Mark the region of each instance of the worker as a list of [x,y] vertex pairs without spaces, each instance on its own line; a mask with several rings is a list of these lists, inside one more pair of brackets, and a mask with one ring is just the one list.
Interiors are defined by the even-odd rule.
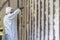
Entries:
[[5,35],[5,40],[18,40],[17,30],[17,26],[14,20],[14,19],[17,15],[17,14],[21,13],[21,12],[23,8],[23,7],[16,9],[13,13],[13,9],[10,7],[6,7],[6,15],[4,17],[3,23],[4,23]]

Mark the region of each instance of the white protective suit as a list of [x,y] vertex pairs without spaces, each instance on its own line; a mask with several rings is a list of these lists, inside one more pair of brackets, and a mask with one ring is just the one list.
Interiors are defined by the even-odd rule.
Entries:
[[7,7],[6,10],[6,11],[7,16],[6,14],[3,21],[4,25],[5,31],[6,36],[5,34],[6,40],[18,40],[17,31],[17,26],[14,20],[14,19],[17,15],[20,11],[21,13],[21,10],[19,9],[16,10],[12,13],[10,13],[12,8],[11,7]]

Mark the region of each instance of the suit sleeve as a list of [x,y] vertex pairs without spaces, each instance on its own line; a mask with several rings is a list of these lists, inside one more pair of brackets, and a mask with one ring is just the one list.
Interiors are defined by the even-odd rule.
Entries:
[[17,15],[18,14],[22,12],[20,11],[22,10],[18,9],[16,10],[11,14],[8,15],[9,18],[12,19],[16,17]]

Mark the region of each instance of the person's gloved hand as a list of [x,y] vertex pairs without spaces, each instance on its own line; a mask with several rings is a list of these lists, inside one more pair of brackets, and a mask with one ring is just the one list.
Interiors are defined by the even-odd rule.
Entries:
[[22,11],[22,9],[25,7],[22,7],[18,8]]

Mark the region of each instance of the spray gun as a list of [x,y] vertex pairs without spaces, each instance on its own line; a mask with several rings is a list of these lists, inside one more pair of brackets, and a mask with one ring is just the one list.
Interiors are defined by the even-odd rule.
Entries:
[[21,13],[22,11],[24,8],[25,7],[20,7]]

